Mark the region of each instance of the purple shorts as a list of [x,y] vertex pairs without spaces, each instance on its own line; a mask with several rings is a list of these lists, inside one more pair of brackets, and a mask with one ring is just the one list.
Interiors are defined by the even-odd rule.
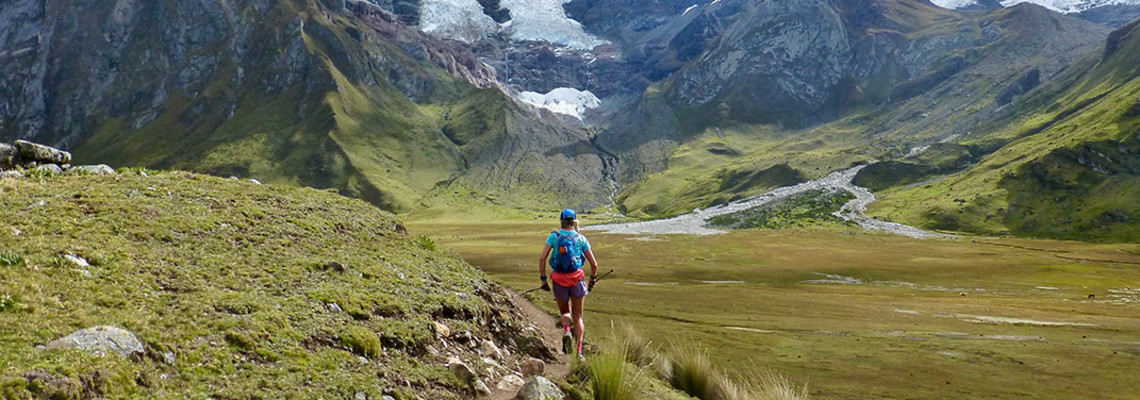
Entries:
[[584,280],[578,282],[578,284],[568,287],[562,286],[556,283],[552,283],[552,290],[556,299],[560,300],[567,301],[571,298],[582,298],[586,296],[588,292],[587,287],[587,282]]

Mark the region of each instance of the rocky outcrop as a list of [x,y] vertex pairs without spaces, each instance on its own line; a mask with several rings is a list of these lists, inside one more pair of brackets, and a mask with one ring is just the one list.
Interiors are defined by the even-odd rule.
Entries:
[[71,174],[83,174],[106,175],[116,173],[114,169],[106,165],[71,166],[72,155],[68,152],[47,146],[18,139],[13,145],[0,143],[0,178],[19,178],[25,175],[24,171],[35,171],[42,174],[54,175],[66,173]]

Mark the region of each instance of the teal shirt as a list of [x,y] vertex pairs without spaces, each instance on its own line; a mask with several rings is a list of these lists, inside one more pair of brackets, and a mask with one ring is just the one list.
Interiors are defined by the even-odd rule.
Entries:
[[[577,237],[577,245],[581,250],[584,256],[586,251],[590,249],[590,244],[586,237],[578,232]],[[548,237],[545,243],[549,245],[553,248],[557,248],[558,244],[558,237],[553,231]],[[573,231],[560,230],[560,233],[563,234],[572,233]]]

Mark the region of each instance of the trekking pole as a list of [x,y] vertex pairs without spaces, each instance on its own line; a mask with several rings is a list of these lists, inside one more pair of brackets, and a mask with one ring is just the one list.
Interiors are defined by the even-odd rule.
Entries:
[[600,276],[595,280],[598,281],[599,281],[613,273],[615,271],[612,269]]
[[519,297],[524,295],[541,289],[541,287],[537,288],[535,288],[531,289],[518,293],[511,297]]

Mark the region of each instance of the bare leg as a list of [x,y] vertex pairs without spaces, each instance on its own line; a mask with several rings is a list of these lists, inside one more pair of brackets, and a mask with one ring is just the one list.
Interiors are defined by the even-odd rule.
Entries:
[[561,317],[562,326],[567,327],[571,326],[572,320],[572,316],[569,301],[555,298],[560,311]]
[[[582,342],[584,335],[583,307],[584,303],[584,297],[580,298],[571,298],[572,317],[574,324],[574,334],[577,345],[578,354],[581,354]],[[566,314],[563,314],[563,318],[566,319]]]

